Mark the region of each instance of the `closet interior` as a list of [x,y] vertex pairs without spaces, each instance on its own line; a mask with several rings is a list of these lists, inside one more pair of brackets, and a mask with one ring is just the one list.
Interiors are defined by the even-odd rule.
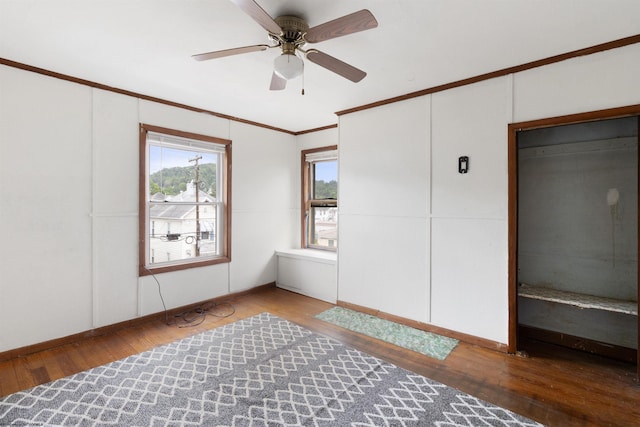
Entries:
[[518,131],[517,136],[517,178],[518,182],[517,233],[517,295],[518,334],[631,362],[637,363],[638,331],[638,116]]

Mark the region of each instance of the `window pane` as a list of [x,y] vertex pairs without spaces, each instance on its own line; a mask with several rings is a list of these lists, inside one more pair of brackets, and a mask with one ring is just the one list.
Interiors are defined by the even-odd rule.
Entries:
[[314,177],[313,190],[313,199],[337,199],[337,160],[333,160],[331,161],[326,161],[316,162],[312,164]]
[[311,207],[310,235],[311,245],[327,248],[337,248],[337,228],[338,222],[337,207]]
[[219,252],[218,248],[216,223],[217,215],[217,206],[209,204],[182,204],[152,203],[150,207],[150,219],[154,223],[149,240],[151,254],[155,254],[150,260],[150,264],[165,263],[165,262],[186,260],[198,257],[216,256]]
[[216,197],[218,190],[218,169],[221,154],[201,151],[188,148],[182,149],[149,144],[149,175],[148,179],[149,205],[149,216],[148,221],[151,225],[149,232],[149,265],[171,262],[178,262],[201,257],[212,257],[220,255],[220,247],[218,243],[218,201]]
[[327,146],[302,151],[303,170],[302,181],[303,190],[302,205],[304,210],[302,217],[304,231],[301,246],[305,248],[313,248],[331,250],[337,250],[338,212],[338,157],[337,146]]
[[[217,166],[219,154],[177,149],[150,145],[149,154],[149,191],[150,195],[161,193],[165,195],[178,195],[182,191],[186,191],[188,183],[195,182],[196,162],[198,167],[198,176],[199,188],[216,198],[217,176]],[[199,157],[198,162],[194,161]]]

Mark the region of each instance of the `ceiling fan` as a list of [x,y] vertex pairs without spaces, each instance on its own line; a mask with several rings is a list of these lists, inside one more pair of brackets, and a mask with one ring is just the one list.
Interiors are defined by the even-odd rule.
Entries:
[[309,60],[353,82],[359,82],[366,76],[365,72],[329,55],[315,49],[301,49],[307,43],[316,43],[362,31],[376,28],[378,24],[372,13],[365,9],[310,28],[303,18],[287,15],[273,18],[268,14],[253,0],[230,0],[265,29],[272,44],[261,44],[197,54],[192,56],[196,61],[201,61],[280,47],[282,52],[275,60],[270,87],[270,90],[283,90],[286,86],[286,82],[301,75],[303,71],[303,62],[296,52],[302,53]]

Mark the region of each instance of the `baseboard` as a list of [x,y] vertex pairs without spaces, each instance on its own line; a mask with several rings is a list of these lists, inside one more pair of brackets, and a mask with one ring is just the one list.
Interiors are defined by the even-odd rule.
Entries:
[[[0,353],[0,362],[65,345],[74,343],[80,340],[110,333],[123,329],[137,326],[152,321],[165,319],[165,312],[162,311],[117,323],[85,331],[71,335],[26,346],[6,351]],[[244,295],[262,292],[276,287],[275,281],[267,284],[259,286],[242,291],[225,295],[211,299],[167,310],[167,315],[172,317],[176,314],[184,312],[198,307],[206,303],[215,302],[220,302],[239,297]]]
[[406,326],[444,336],[450,337],[469,344],[499,351],[504,353],[508,353],[508,346],[505,344],[482,338],[429,324],[402,317],[366,307],[338,300],[337,305],[342,307],[361,312],[398,323]]
[[630,363],[637,363],[637,351],[634,349],[611,344],[605,343],[590,339],[566,334],[560,332],[547,330],[519,324],[518,328],[519,336],[525,337],[536,340],[586,352]]

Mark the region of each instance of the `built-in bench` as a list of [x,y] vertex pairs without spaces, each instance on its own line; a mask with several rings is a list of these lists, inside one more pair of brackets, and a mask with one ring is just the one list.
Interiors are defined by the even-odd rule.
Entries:
[[337,303],[337,252],[308,249],[276,250],[277,262],[277,279],[276,283],[278,287],[333,303]]

